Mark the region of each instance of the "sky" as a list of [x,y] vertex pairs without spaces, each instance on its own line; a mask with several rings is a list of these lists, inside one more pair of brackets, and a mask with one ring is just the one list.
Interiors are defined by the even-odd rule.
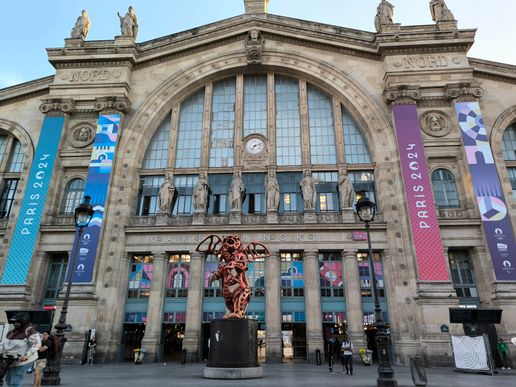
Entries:
[[[138,17],[139,31],[137,42],[143,42],[245,13],[243,0],[47,0],[3,0],[0,27],[0,88],[6,87],[54,74],[55,70],[48,62],[46,48],[62,47],[82,9],[86,9],[92,24],[86,40],[111,40],[120,33],[117,11],[124,15],[129,5],[133,6]],[[516,65],[514,18],[516,14],[516,0],[445,0],[457,20],[459,28],[477,28],[476,40],[468,56]],[[270,0],[268,13],[367,31],[374,31],[374,18],[379,0]],[[433,24],[427,0],[389,0],[395,7],[394,21],[403,25]]]

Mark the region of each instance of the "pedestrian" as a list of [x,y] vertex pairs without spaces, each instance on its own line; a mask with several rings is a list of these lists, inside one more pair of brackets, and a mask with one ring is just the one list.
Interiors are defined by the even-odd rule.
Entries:
[[43,370],[47,365],[47,360],[51,351],[53,347],[53,343],[50,337],[50,331],[43,331],[42,337],[41,346],[38,351],[38,358],[35,363],[34,376],[34,387],[41,387],[41,383]]
[[347,335],[342,343],[342,367],[343,365],[342,373],[344,373],[344,369],[346,370],[346,374],[351,375],[353,375],[353,358],[352,360],[353,352],[353,343],[349,341]]
[[89,365],[93,365],[93,361],[96,350],[96,340],[94,336],[88,341],[87,358],[87,364]]
[[30,323],[30,315],[26,312],[22,312],[15,315],[8,321],[13,325],[13,329],[8,332],[5,340],[0,346],[0,353],[4,356],[12,356],[17,359],[12,362],[5,375],[5,382],[7,387],[20,387],[22,383],[23,377],[27,372],[33,366],[34,362],[38,357],[38,351],[41,346],[41,339],[39,334],[36,330]]
[[498,339],[497,348],[498,352],[499,352],[502,365],[502,369],[511,369],[508,362],[508,349],[507,345],[501,337]]
[[334,374],[334,367],[335,359],[338,355],[339,347],[339,342],[337,338],[333,333],[328,340],[327,345],[327,351],[329,366],[329,372]]

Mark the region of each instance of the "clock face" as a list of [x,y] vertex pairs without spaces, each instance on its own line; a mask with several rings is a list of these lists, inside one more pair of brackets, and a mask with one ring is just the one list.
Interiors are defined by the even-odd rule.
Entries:
[[263,140],[259,138],[255,137],[248,140],[245,145],[245,148],[248,153],[254,155],[261,153],[265,148],[265,145]]

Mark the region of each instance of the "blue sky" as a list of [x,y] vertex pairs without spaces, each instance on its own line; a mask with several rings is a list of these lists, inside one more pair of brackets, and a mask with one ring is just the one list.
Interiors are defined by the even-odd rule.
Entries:
[[[0,24],[0,50],[2,57],[0,68],[0,88],[54,74],[54,70],[48,62],[45,47],[62,47],[82,9],[87,9],[92,25],[87,40],[109,40],[120,33],[117,11],[124,15],[129,5],[133,5],[139,20],[139,31],[138,42],[146,41],[244,13],[243,0],[51,0],[47,1],[9,0],[2,3],[2,20]],[[514,47],[514,18],[516,14],[516,0],[446,0],[447,4],[459,22],[459,28],[478,28],[475,44],[471,50],[469,56],[516,65],[516,51]],[[270,0],[268,13],[370,31],[374,31],[374,17],[379,0]],[[426,24],[432,23],[427,0],[389,0],[395,7],[395,22],[405,25]]]

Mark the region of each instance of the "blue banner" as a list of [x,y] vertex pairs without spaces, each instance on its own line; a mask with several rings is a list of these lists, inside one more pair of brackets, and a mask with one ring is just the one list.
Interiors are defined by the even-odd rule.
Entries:
[[92,198],[90,202],[94,210],[94,214],[89,226],[84,229],[79,243],[74,239],[72,257],[78,247],[78,253],[75,266],[73,269],[73,282],[82,283],[90,283],[92,280],[93,272],[103,221],[105,204],[106,200],[113,163],[121,116],[118,113],[113,115],[100,115],[98,121],[97,130],[89,166],[84,196],[88,195]]
[[25,284],[30,267],[34,250],[39,233],[39,229],[54,166],[57,155],[61,135],[64,124],[64,117],[45,117],[39,139],[33,162],[29,174],[28,180],[17,221],[1,282],[2,285],[10,285]]

